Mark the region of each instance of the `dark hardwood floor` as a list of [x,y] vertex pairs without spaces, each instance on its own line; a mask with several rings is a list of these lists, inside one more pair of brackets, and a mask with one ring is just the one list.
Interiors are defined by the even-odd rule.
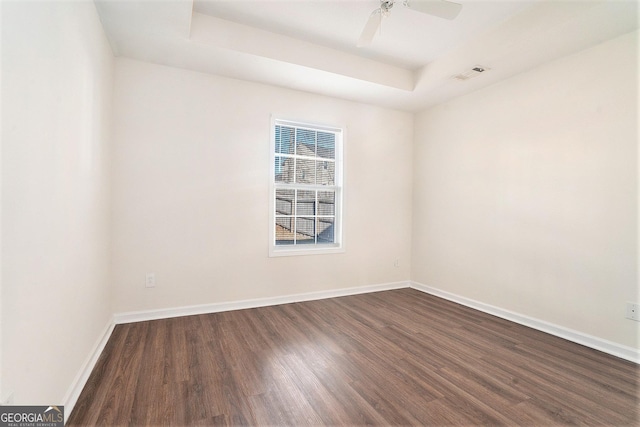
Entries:
[[116,327],[66,425],[322,425],[607,425],[611,426],[640,425],[639,365],[410,289],[401,289],[325,300],[121,325]]

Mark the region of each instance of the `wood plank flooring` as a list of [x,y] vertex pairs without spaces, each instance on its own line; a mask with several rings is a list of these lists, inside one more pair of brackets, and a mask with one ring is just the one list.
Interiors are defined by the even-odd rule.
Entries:
[[317,301],[137,323],[116,326],[66,425],[272,425],[283,426],[328,425],[604,425],[613,426],[640,425],[640,369],[638,365],[411,289],[402,289]]

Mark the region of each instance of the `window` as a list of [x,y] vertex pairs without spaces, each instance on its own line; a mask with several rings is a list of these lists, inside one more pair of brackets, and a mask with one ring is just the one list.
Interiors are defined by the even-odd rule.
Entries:
[[274,119],[271,128],[271,163],[273,167],[271,173],[270,236],[270,256],[313,254],[342,251],[341,214],[342,190],[342,129],[305,124]]

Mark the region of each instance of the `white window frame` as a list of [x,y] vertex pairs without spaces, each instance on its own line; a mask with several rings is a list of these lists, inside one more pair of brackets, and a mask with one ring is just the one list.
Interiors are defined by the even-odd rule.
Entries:
[[[344,240],[343,219],[344,179],[344,146],[345,132],[344,127],[339,127],[294,120],[282,119],[272,116],[270,127],[270,143],[269,214],[269,257],[308,255],[331,254],[345,252]],[[287,126],[335,133],[336,139],[335,144],[335,185],[331,186],[304,184],[295,184],[276,183],[275,176],[276,145],[275,134],[276,125]],[[330,189],[335,192],[334,244],[308,244],[276,245],[276,189],[292,189],[325,190]]]

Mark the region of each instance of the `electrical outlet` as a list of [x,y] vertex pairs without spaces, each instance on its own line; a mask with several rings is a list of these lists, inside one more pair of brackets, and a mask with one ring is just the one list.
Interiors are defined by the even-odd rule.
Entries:
[[400,262],[399,259],[395,259],[394,263],[394,267],[398,268],[400,266]]
[[146,273],[145,283],[145,287],[150,288],[154,287],[156,286],[155,273]]
[[626,306],[626,318],[638,321],[640,321],[640,304],[628,302]]

